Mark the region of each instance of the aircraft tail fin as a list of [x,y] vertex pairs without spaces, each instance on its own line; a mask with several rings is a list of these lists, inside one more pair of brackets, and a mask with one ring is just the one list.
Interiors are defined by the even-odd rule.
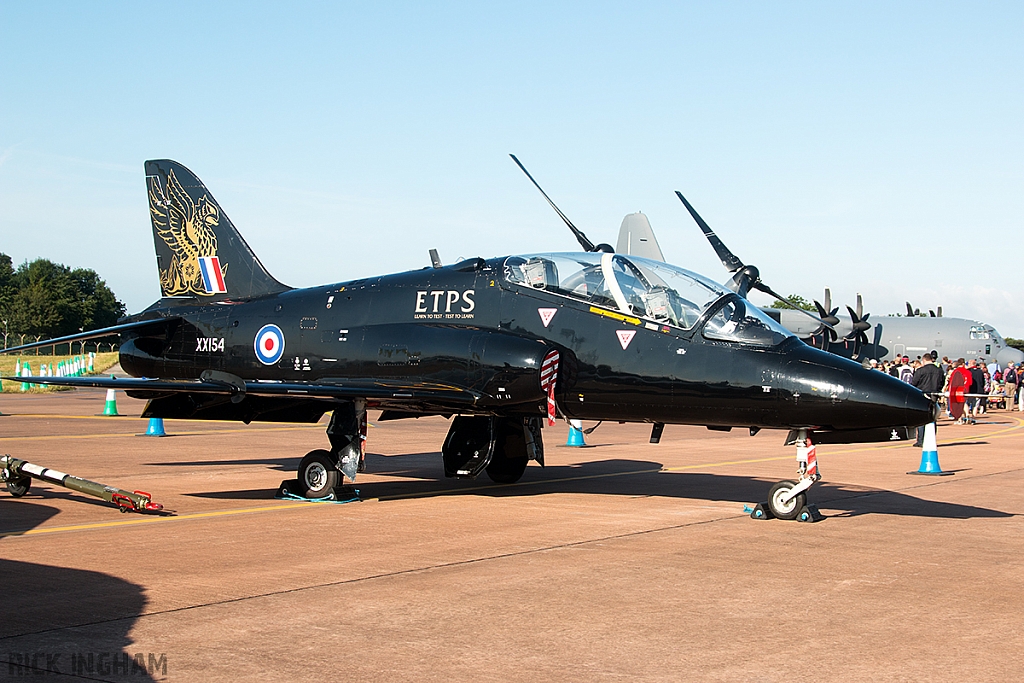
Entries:
[[277,281],[266,269],[199,178],[183,165],[171,160],[150,160],[145,163],[150,213],[156,251],[162,297],[186,296],[198,298],[202,301],[252,298],[286,291],[290,288]]
[[641,212],[625,215],[621,225],[615,250],[617,253],[638,256],[664,262],[664,257],[648,218]]

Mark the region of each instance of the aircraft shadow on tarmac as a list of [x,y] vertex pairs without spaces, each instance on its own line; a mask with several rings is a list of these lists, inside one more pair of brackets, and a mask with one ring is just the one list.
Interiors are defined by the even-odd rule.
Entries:
[[266,465],[272,470],[295,473],[302,457],[289,457],[250,458],[227,460],[196,460],[169,462],[161,462],[147,463],[147,466],[171,467],[187,467],[192,466],[196,467],[217,466],[248,465]]
[[[152,681],[149,655],[154,654],[154,666],[162,654],[146,652],[144,647],[135,644],[129,635],[138,615],[142,613],[147,603],[143,587],[103,573],[0,558],[0,574],[8,587],[0,611],[0,680],[21,680],[45,676],[46,680],[111,680]],[[39,526],[59,513],[59,509],[31,500],[15,500],[0,496],[0,551],[8,551],[17,540],[11,538]],[[162,675],[167,665],[166,656],[162,665],[154,667]],[[141,652],[144,665],[141,669],[134,663]]]
[[[437,477],[441,465],[439,453],[422,453],[401,458],[404,469],[395,469],[397,458],[367,455],[367,471],[373,474],[406,479],[386,481],[357,481],[355,485],[363,499],[427,498],[444,495],[464,495],[506,497],[523,497],[559,493],[632,496],[654,496],[746,504],[764,500],[774,480],[723,474],[661,471],[661,463],[639,460],[601,460],[572,465],[549,465],[544,469],[532,464],[520,482],[513,485],[493,485],[483,476],[474,481],[445,479]],[[824,482],[813,486],[808,501],[819,506],[827,516],[855,516],[865,514],[879,514],[956,519],[1010,517],[1015,515],[998,510],[923,499],[896,491],[846,486]],[[270,499],[277,489],[241,489],[186,494],[194,497],[216,499]]]

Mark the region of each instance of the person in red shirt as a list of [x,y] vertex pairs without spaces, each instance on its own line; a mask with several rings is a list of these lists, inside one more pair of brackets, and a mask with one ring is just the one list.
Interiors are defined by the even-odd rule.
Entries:
[[956,419],[956,424],[974,424],[969,412],[964,411],[966,400],[962,394],[969,393],[973,379],[970,372],[965,366],[965,361],[962,357],[954,362],[955,367],[951,374],[949,384],[949,405],[952,416]]

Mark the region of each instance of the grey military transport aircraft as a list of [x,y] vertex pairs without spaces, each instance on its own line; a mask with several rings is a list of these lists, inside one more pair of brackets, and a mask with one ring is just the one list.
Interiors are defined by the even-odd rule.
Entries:
[[824,306],[817,304],[819,316],[833,325],[833,331],[809,322],[806,317],[784,309],[762,309],[778,322],[811,345],[859,360],[889,360],[905,355],[915,358],[934,350],[939,357],[992,359],[1004,368],[1009,362],[1024,363],[1024,352],[1010,346],[992,325],[976,320],[952,317],[911,315],[907,316],[887,316],[869,320],[869,314],[864,314],[861,298],[858,294],[856,310],[848,307],[849,315],[838,314],[838,309],[830,309],[830,292],[826,289]]
[[539,253],[464,260],[458,263],[307,288],[288,288],[268,272],[202,182],[188,169],[173,160],[155,160],[144,164],[162,297],[155,304],[112,327],[7,349],[11,352],[118,334],[121,366],[131,378],[39,377],[17,379],[43,384],[113,388],[147,401],[144,417],[314,423],[329,411],[328,447],[303,456],[297,475],[299,488],[309,497],[321,497],[362,469],[367,410],[381,410],[380,421],[439,414],[451,419],[440,462],[447,477],[472,478],[484,473],[499,484],[518,481],[531,459],[544,464],[542,427],[558,418],[650,422],[655,443],[666,424],[706,425],[709,429],[783,429],[797,449],[798,477],[772,486],[768,508],[776,517],[794,519],[805,509],[807,490],[820,476],[812,443],[845,443],[909,438],[909,429],[933,421],[937,407],[916,388],[804,343],[744,299],[749,288],[767,289],[753,267],[743,266],[726,288],[698,274],[663,262],[615,253],[609,245],[595,245],[566,219],[584,250],[576,253]]

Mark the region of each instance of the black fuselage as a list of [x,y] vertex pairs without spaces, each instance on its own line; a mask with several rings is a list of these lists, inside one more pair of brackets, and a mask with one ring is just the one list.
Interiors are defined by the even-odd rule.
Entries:
[[[559,412],[568,418],[834,431],[921,425],[933,419],[933,405],[920,391],[887,375],[811,347],[792,336],[768,347],[708,339],[701,333],[705,323],[727,300],[711,306],[690,329],[652,323],[606,307],[509,282],[502,274],[503,259],[478,259],[443,268],[432,268],[314,288],[296,289],[255,299],[201,305],[197,299],[162,299],[137,317],[174,319],[165,330],[127,340],[120,349],[122,367],[133,376],[192,379],[211,369],[251,381],[333,383],[361,381],[461,388],[476,397],[471,403],[447,404],[443,399],[410,401],[401,396],[370,398],[367,405],[414,414],[478,414],[534,416],[544,414],[546,397],[539,380],[539,366],[548,351],[558,349],[561,358],[555,395]],[[273,364],[259,359],[257,334],[269,324],[281,331],[283,352]],[[310,401],[329,411],[325,400]]]

